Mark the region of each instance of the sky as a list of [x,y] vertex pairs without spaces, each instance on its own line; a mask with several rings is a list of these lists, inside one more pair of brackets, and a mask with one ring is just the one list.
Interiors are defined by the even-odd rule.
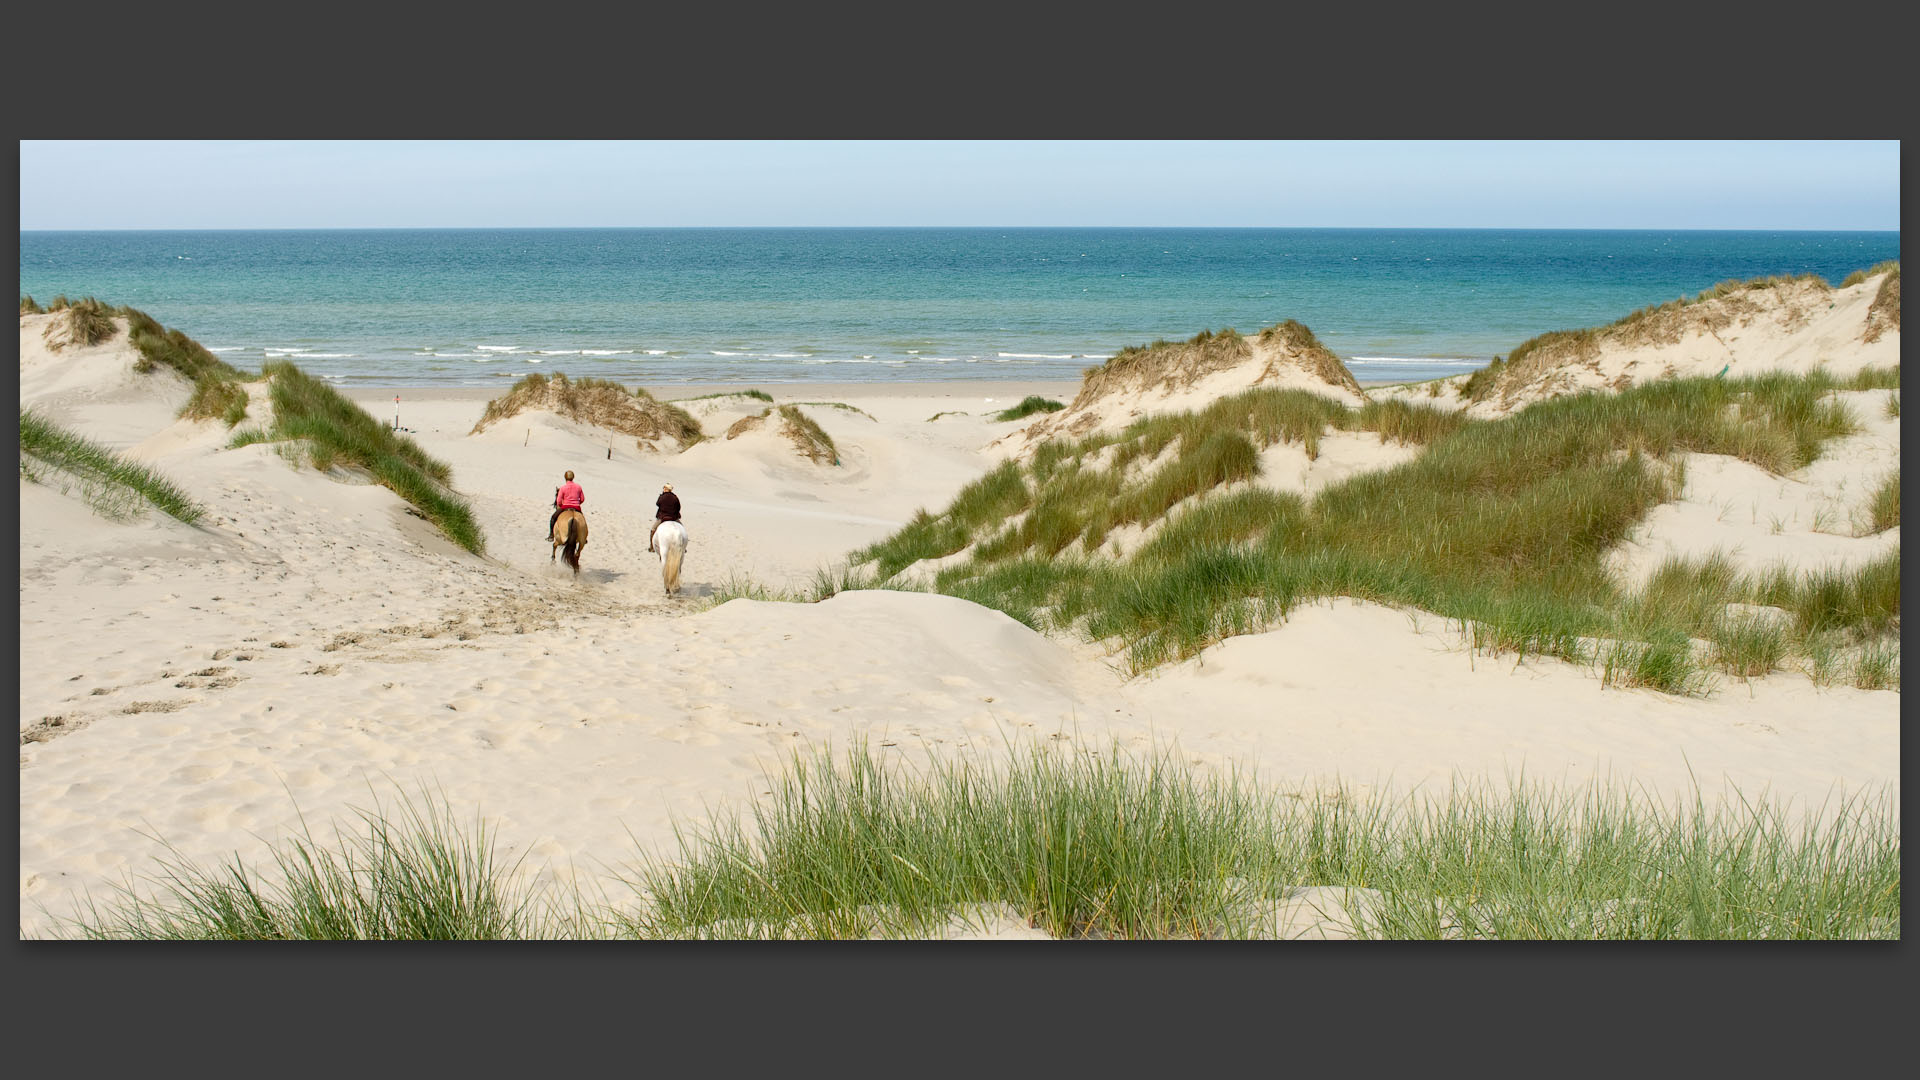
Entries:
[[828,226],[1082,226],[1898,230],[1898,141],[1491,142],[731,141],[623,142],[535,141],[74,141],[20,142],[20,229],[72,229]]

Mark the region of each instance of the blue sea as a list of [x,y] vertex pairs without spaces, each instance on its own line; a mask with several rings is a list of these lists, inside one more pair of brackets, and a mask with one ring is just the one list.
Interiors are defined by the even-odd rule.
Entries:
[[44,302],[59,294],[136,306],[245,368],[282,355],[331,380],[372,386],[489,385],[539,369],[643,383],[1073,379],[1122,347],[1229,327],[1249,333],[1291,317],[1305,323],[1364,380],[1416,380],[1467,372],[1539,332],[1603,324],[1644,305],[1693,294],[1723,280],[1811,272],[1831,280],[1899,255],[1899,232],[1035,228],[360,230],[20,232],[20,290]]

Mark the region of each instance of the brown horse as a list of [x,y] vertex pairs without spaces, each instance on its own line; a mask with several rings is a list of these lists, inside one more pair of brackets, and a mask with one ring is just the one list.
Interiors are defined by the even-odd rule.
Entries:
[[556,553],[571,567],[577,577],[580,566],[579,554],[587,544],[588,527],[583,514],[577,509],[568,509],[563,511],[554,523],[550,538],[554,551],[550,553],[550,563]]

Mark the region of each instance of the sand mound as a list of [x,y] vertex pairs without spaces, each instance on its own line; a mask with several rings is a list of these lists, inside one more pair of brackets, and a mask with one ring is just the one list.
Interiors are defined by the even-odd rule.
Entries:
[[489,402],[483,414],[468,434],[478,434],[497,422],[527,412],[546,412],[575,423],[634,437],[640,449],[660,450],[664,441],[677,453],[705,438],[698,422],[682,408],[659,401],[641,387],[630,391],[617,383],[591,378],[571,380],[561,372],[550,377],[535,372],[516,383],[505,396]]
[[1072,404],[996,441],[993,446],[1021,457],[1048,440],[1120,429],[1143,415],[1196,410],[1219,398],[1259,386],[1304,389],[1356,406],[1366,403],[1366,395],[1345,365],[1301,323],[1287,320],[1250,339],[1230,329],[1217,334],[1205,331],[1188,341],[1125,349],[1102,365],[1088,371]]
[[1590,390],[1613,391],[1658,378],[1712,376],[1723,372],[1734,377],[1781,371],[1804,373],[1821,368],[1843,377],[1870,366],[1897,366],[1899,361],[1897,268],[1835,290],[1816,277],[1770,278],[1718,286],[1695,297],[1640,310],[1606,327],[1547,333],[1523,343],[1505,360],[1453,384],[1473,416],[1501,416],[1545,398]]
[[738,420],[727,429],[725,438],[730,441],[757,431],[766,431],[777,435],[800,457],[817,465],[836,466],[840,464],[840,456],[832,440],[819,425],[794,405],[781,405]]
[[129,342],[124,319],[116,319],[113,335],[94,345],[64,344],[56,350],[51,339],[61,339],[68,316],[65,310],[46,314],[29,314],[20,316],[20,407],[32,407],[59,426],[84,428],[88,436],[117,451],[127,449],[173,426],[181,409],[192,394],[192,385],[170,369],[150,366],[147,373],[141,374],[142,354]]

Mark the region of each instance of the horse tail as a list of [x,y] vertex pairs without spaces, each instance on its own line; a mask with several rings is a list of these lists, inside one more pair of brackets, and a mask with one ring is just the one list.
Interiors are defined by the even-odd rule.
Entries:
[[666,590],[670,595],[679,589],[683,556],[685,551],[684,533],[663,546],[663,577]]
[[562,558],[576,573],[579,569],[579,548],[577,540],[578,527],[580,523],[578,517],[569,517],[567,536],[562,552]]

